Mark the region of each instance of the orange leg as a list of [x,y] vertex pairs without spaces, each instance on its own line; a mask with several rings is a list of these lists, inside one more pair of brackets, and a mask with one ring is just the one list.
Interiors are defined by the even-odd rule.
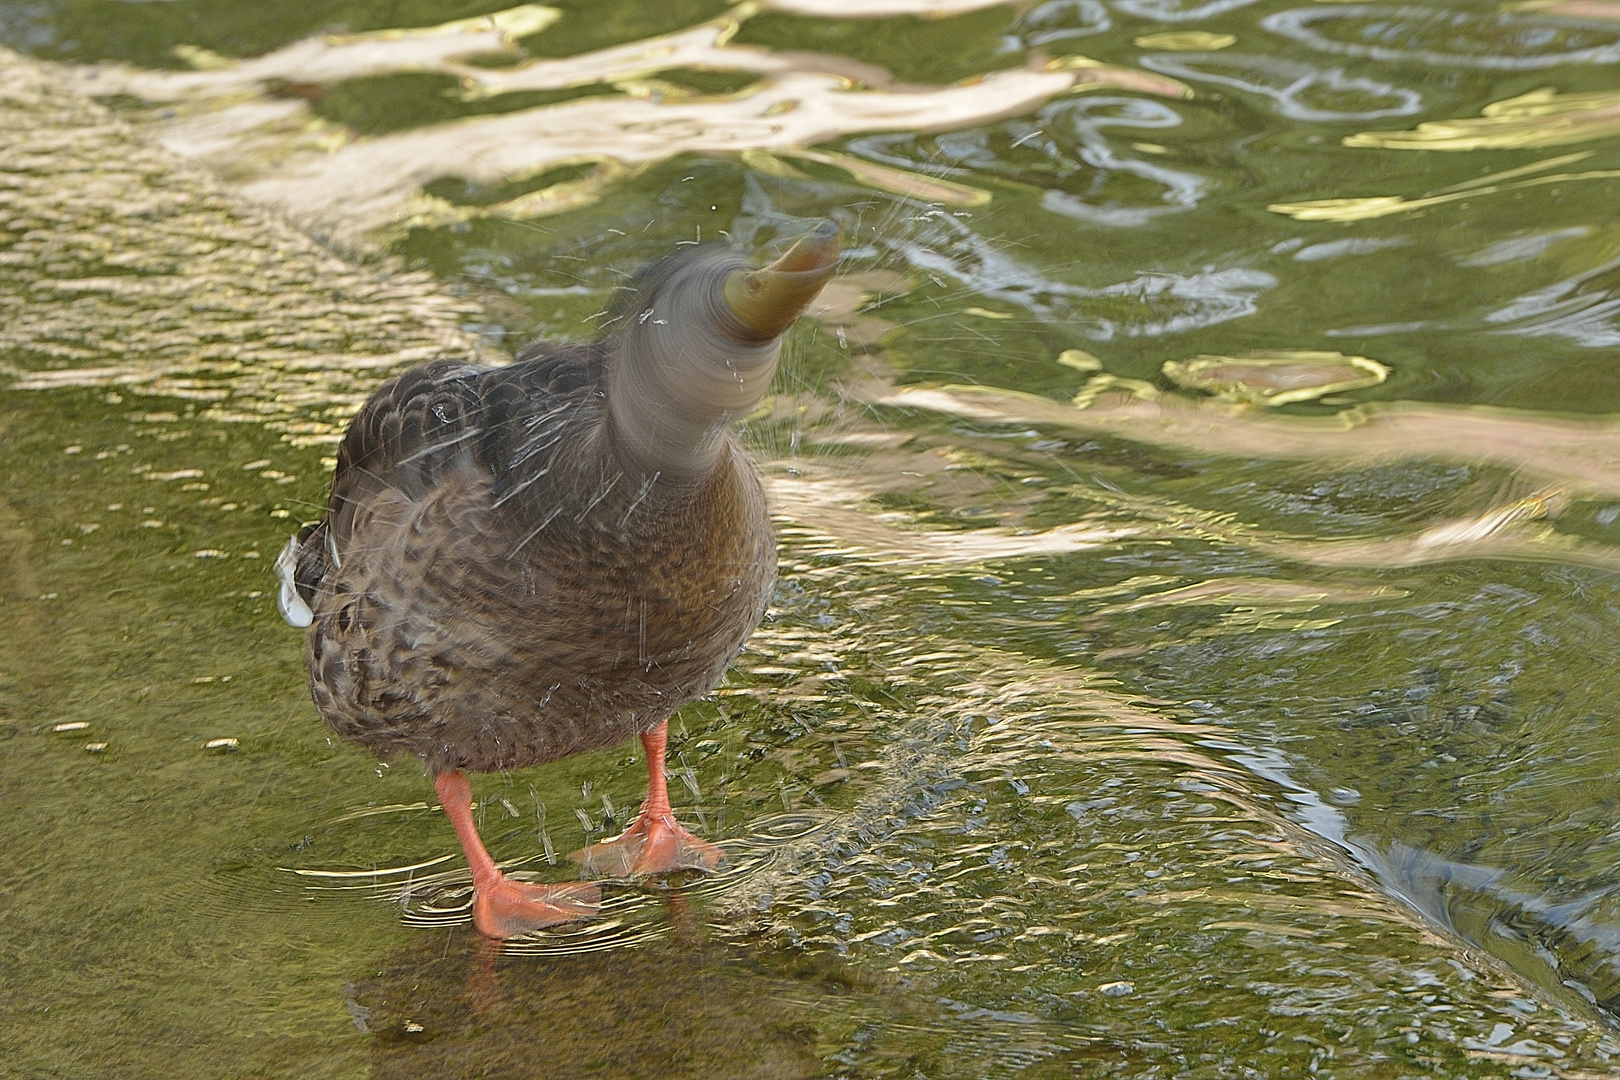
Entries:
[[438,773],[435,780],[440,803],[457,833],[473,876],[474,888],[473,920],[476,928],[489,938],[504,939],[549,925],[589,918],[599,909],[599,890],[588,883],[541,885],[512,880],[503,875],[482,843],[471,816],[471,785],[460,771]]
[[593,845],[573,855],[589,873],[617,878],[663,874],[679,869],[712,869],[721,862],[723,855],[718,847],[691,834],[676,822],[669,799],[664,766],[667,743],[667,721],[641,737],[646,756],[649,778],[647,795],[637,819],[618,838]]

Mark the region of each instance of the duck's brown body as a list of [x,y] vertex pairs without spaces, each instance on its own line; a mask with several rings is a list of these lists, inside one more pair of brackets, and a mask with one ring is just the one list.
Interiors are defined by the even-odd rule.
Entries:
[[287,545],[278,561],[283,615],[295,626],[309,626],[306,653],[314,701],[330,728],[380,757],[413,754],[431,774],[473,871],[475,924],[495,938],[591,914],[598,895],[592,886],[520,883],[502,874],[476,834],[466,773],[514,769],[642,736],[649,769],[648,797],[629,830],[580,854],[587,869],[610,877],[714,866],[722,853],[678,826],[670,806],[663,767],[667,718],[678,706],[714,687],[764,613],[775,576],[775,550],[761,485],[730,427],[760,402],[777,363],[780,334],[819,290],[838,258],[837,228],[825,222],[770,267],[752,272],[737,253],[701,249],[660,263],[638,279],[620,307],[617,333],[593,345],[526,349],[511,366],[485,369],[443,360],[411,370],[379,389],[357,415],[341,446],[324,523]]
[[412,370],[379,390],[356,418],[340,450],[326,520],[302,544],[296,578],[315,615],[306,650],[314,700],[332,730],[382,757],[413,754],[431,771],[513,769],[620,742],[652,729],[676,708],[713,687],[763,614],[775,576],[775,549],[760,482],[729,430],[712,468],[699,477],[664,478],[621,452],[604,408],[602,348],[589,346],[527,352],[512,366],[485,370],[442,361]]

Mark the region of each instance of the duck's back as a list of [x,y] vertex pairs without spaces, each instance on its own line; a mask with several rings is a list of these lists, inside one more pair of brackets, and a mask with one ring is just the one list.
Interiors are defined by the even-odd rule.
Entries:
[[602,348],[593,346],[530,349],[509,367],[480,368],[442,360],[412,370],[380,388],[357,415],[340,449],[326,520],[302,541],[296,553],[296,599],[307,605],[313,625],[306,653],[316,705],[334,731],[382,756],[403,752],[419,756],[429,770],[515,768],[618,742],[653,727],[681,704],[713,687],[762,615],[774,580],[775,551],[759,481],[733,439],[708,474],[678,482],[638,468],[617,448],[605,414]]

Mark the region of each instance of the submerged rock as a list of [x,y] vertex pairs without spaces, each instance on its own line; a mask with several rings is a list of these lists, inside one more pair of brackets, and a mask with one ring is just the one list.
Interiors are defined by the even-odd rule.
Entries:
[[1283,350],[1250,353],[1240,357],[1202,355],[1186,361],[1166,361],[1162,370],[1171,382],[1185,389],[1200,390],[1226,399],[1268,406],[1311,400],[1333,393],[1376,385],[1385,381],[1391,369],[1371,359],[1327,351]]

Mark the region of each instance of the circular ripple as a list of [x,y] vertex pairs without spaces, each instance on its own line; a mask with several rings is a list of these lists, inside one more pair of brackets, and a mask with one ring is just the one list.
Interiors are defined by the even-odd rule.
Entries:
[[786,813],[752,821],[750,833],[740,842],[775,844],[788,842],[800,839],[825,828],[837,818],[834,814]]
[[1614,63],[1620,60],[1620,27],[1591,21],[1544,16],[1454,11],[1425,7],[1393,7],[1359,4],[1293,9],[1260,19],[1261,27],[1324,52],[1395,62],[1409,61],[1439,66],[1510,70],[1530,70],[1570,63]]
[[[748,834],[721,843],[726,859],[716,871],[699,875],[677,875],[663,882],[601,882],[607,893],[595,918],[539,930],[506,941],[504,948],[511,953],[559,955],[588,953],[639,946],[665,938],[671,931],[671,914],[689,903],[700,903],[729,892],[774,862],[780,849],[825,829],[838,815],[827,813],[785,813],[755,820]],[[282,911],[312,900],[361,897],[399,910],[403,924],[419,929],[447,929],[471,923],[473,891],[470,873],[456,853],[441,853],[413,861],[366,871],[307,867],[279,867],[283,881],[265,901],[267,908]],[[513,879],[539,882],[556,877],[521,868],[541,865],[542,854],[502,865]]]
[[[511,939],[504,943],[503,951],[509,954],[534,955],[576,955],[639,947],[669,936],[671,928],[665,920],[656,922],[644,917],[635,921],[621,919],[576,923],[537,931]],[[645,916],[663,913],[648,911]]]

